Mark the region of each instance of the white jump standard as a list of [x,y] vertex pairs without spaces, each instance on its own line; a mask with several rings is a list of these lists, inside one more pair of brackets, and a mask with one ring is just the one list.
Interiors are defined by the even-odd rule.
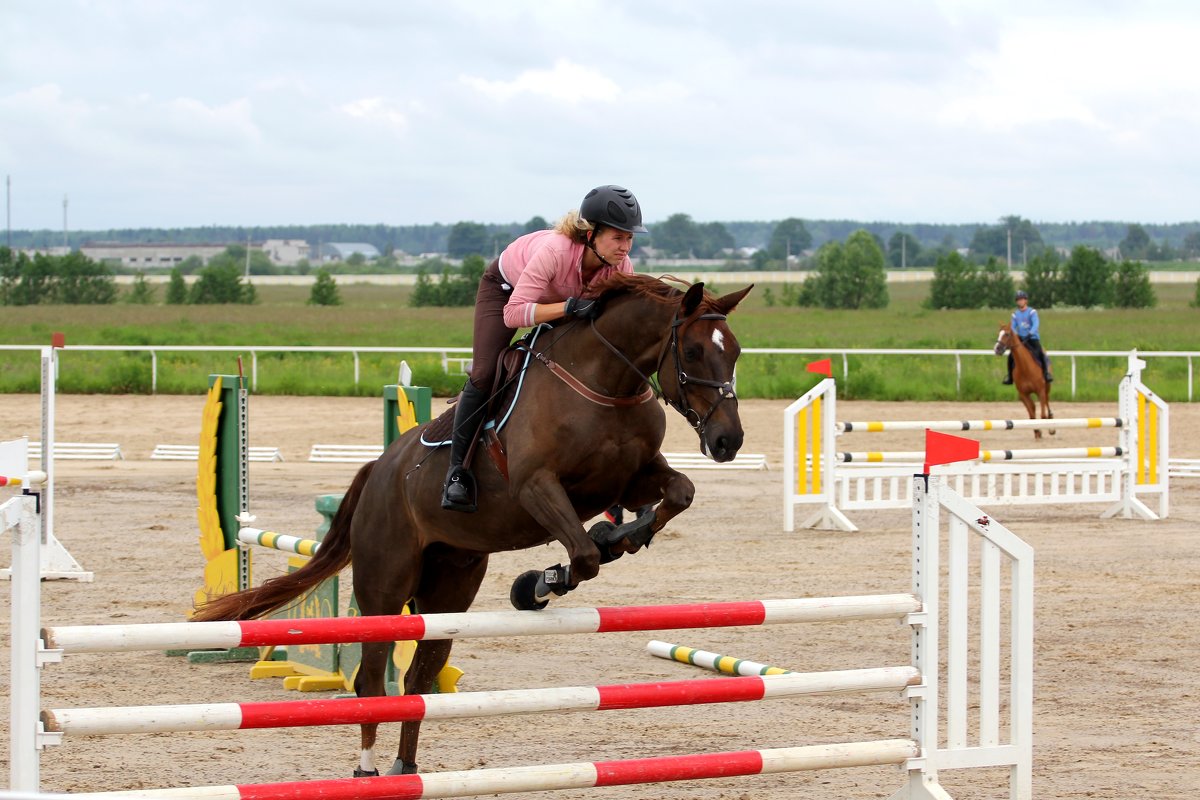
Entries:
[[[999,767],[1008,769],[1011,800],[1032,800],[1033,553],[1027,544],[930,476],[914,480],[912,581],[907,594],[553,610],[224,622],[40,627],[39,520],[34,496],[22,496],[0,506],[0,519],[14,534],[12,681],[24,689],[14,693],[11,723],[11,788],[25,792],[40,790],[40,760],[68,738],[91,735],[354,723],[367,714],[379,719],[471,717],[760,700],[836,692],[892,692],[909,702],[907,737],[755,750],[348,779],[135,790],[138,797],[280,800],[298,797],[444,797],[651,783],[885,764],[901,765],[907,776],[892,800],[950,800],[938,780],[939,770]],[[896,618],[911,628],[909,665],[841,671],[601,686],[273,703],[229,703],[150,707],[54,709],[41,712],[40,671],[49,664],[72,661],[74,653],[289,643],[537,635],[843,621]],[[943,512],[949,520],[948,586],[941,588],[940,538]],[[131,796],[129,792],[93,792],[77,798]],[[968,552],[978,550],[978,565],[969,568]],[[939,627],[945,627],[947,646],[941,648]],[[978,588],[967,585],[977,570]]]
[[[80,457],[78,447],[95,452],[95,448],[107,449],[109,453],[104,458],[121,458],[119,448],[116,444],[90,445],[71,444],[67,450],[55,438],[55,412],[58,365],[58,351],[65,346],[65,337],[59,332],[52,335],[52,345],[41,348],[41,443],[30,443],[27,436],[18,441],[0,443],[0,474],[7,473],[9,477],[18,477],[27,471],[28,459],[36,457],[40,462],[40,473],[45,476],[39,492],[39,499],[43,545],[40,550],[41,576],[43,580],[73,580],[91,583],[95,574],[84,569],[60,541],[56,538],[54,530],[54,506],[55,464],[58,460]],[[11,578],[11,568],[0,569],[0,581]]]
[[[784,530],[791,532],[798,527],[857,531],[846,512],[905,508],[910,504],[913,469],[921,464],[921,451],[838,451],[837,436],[900,431],[1002,431],[1080,428],[1109,428],[1117,431],[1118,443],[1107,446],[1010,450],[981,450],[978,459],[939,466],[935,469],[958,494],[979,505],[1106,504],[1102,517],[1161,519],[1169,515],[1169,406],[1140,381],[1145,361],[1129,356],[1128,372],[1119,385],[1119,412],[1115,417],[1020,420],[837,421],[836,381],[828,377],[784,411]],[[1142,498],[1157,495],[1154,509]],[[796,513],[807,509],[807,516],[797,520]]]

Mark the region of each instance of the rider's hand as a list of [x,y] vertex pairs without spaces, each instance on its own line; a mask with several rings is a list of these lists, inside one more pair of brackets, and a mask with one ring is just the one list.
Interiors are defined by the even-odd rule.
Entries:
[[570,318],[590,320],[598,317],[600,313],[601,309],[599,302],[595,299],[584,299],[571,297],[566,300],[564,310],[564,316]]

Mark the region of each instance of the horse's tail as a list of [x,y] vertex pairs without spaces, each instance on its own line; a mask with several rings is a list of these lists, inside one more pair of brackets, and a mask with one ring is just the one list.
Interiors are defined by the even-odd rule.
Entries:
[[351,562],[351,546],[350,533],[351,521],[365,484],[376,462],[372,461],[364,465],[355,476],[331,522],[329,529],[315,555],[299,570],[269,579],[260,586],[210,599],[196,610],[191,621],[201,621],[251,619],[260,617],[285,605],[294,599],[345,568]]

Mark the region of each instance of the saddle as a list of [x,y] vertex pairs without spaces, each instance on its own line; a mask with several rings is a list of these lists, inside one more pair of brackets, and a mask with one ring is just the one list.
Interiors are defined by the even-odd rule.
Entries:
[[[472,445],[464,459],[464,466],[470,468],[478,445],[482,441],[493,461],[504,477],[508,478],[506,455],[497,434],[507,422],[516,406],[522,389],[525,371],[533,357],[532,346],[541,330],[551,326],[539,326],[508,346],[498,357],[496,375],[492,393]],[[421,442],[428,447],[436,448],[450,445],[454,426],[455,408],[453,404],[422,429]]]

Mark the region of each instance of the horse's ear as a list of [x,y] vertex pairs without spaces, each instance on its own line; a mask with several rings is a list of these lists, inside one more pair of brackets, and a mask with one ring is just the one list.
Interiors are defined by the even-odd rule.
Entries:
[[704,298],[704,282],[699,282],[690,286],[681,302],[681,316],[686,318],[694,313],[700,306]]
[[732,312],[745,296],[750,292],[754,285],[754,283],[742,289],[719,298],[713,303],[714,307],[724,314]]

